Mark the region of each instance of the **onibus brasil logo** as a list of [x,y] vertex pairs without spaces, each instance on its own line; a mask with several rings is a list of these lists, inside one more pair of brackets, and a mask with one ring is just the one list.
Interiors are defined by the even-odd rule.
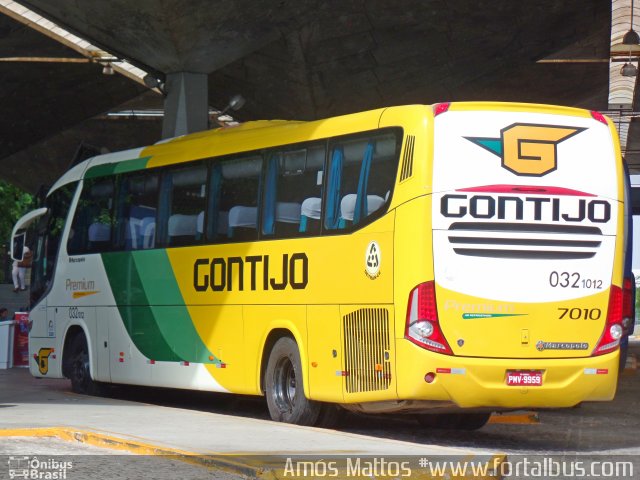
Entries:
[[501,158],[502,167],[519,176],[543,176],[557,169],[557,148],[558,144],[587,129],[586,128],[562,126],[515,123],[502,129],[499,138],[475,137],[464,137],[468,140]]

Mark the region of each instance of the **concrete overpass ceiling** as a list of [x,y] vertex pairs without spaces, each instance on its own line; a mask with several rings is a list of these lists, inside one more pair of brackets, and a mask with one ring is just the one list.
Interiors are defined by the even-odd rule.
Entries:
[[82,1],[74,0],[20,0],[22,4],[70,30],[76,32],[112,52],[131,59],[162,73],[183,72],[209,73],[275,40],[284,32],[306,22],[314,13],[317,0],[284,0],[274,1],[238,0],[141,0]]
[[[102,66],[88,63],[32,62],[10,62],[0,61],[0,102],[3,114],[0,118],[0,177],[8,179],[29,190],[37,189],[38,177],[47,176],[46,171],[57,175],[71,161],[69,157],[56,161],[56,168],[43,170],[43,165],[33,161],[11,161],[11,156],[47,138],[53,137],[106,110],[139,95],[146,90],[142,87],[121,76],[102,76]],[[0,58],[26,57],[81,58],[75,51],[56,42],[7,16],[0,15]],[[56,156],[56,151],[43,152],[44,156]]]
[[[222,105],[231,91],[238,90],[250,100],[237,116],[249,118],[259,117],[316,118],[386,105],[418,102],[429,103],[447,100],[511,100],[557,103],[606,109],[607,67],[611,11],[606,2],[597,1],[537,2],[522,9],[522,3],[509,1],[453,2],[400,2],[371,1],[367,2],[323,2],[311,22],[217,71],[210,75],[210,98],[213,105]],[[562,59],[602,59],[601,63],[535,63],[555,54]]]
[[[277,2],[261,0],[228,0],[212,2],[201,0],[113,0],[107,3],[93,0],[19,0],[24,5],[117,56],[129,59],[140,67],[163,74],[181,71],[209,73],[209,105],[222,108],[233,94],[240,93],[248,99],[244,108],[233,115],[244,121],[261,118],[311,119],[395,104],[466,100],[501,100],[552,103],[607,110],[607,103],[612,3],[600,0],[539,0],[531,3],[508,0],[450,1],[440,0],[350,0],[284,0]],[[46,77],[59,80],[44,82],[41,72],[18,93],[24,103],[35,94],[47,109],[42,120],[14,105],[17,137],[28,139],[32,134],[21,133],[22,123],[42,122],[43,135],[63,137],[67,146],[36,136],[12,149],[1,150],[0,159],[0,176],[6,177],[29,158],[55,157],[58,153],[37,148],[70,151],[75,139],[114,150],[159,139],[158,122],[138,122],[120,130],[113,121],[100,116],[86,124],[96,126],[95,133],[81,123],[108,110],[122,109],[121,104],[137,96],[143,90],[124,78],[102,76],[98,65],[31,66],[49,72]],[[162,105],[160,96],[146,95],[138,99],[138,107]],[[67,166],[67,154],[47,171],[54,178]],[[33,41],[23,46],[33,56]],[[29,155],[18,153],[29,144]]]

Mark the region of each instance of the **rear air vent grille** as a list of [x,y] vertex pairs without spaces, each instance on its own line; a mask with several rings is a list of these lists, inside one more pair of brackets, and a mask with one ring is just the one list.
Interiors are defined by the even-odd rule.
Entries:
[[401,176],[400,180],[403,181],[412,176],[413,159],[415,142],[415,136],[411,135],[408,135],[406,141],[405,151],[404,153],[402,167]]
[[490,223],[459,222],[450,225],[448,239],[455,253],[459,255],[480,257],[530,259],[582,259],[594,257],[602,243],[602,231],[596,227],[575,226],[569,225],[551,225],[508,223]]
[[343,317],[345,362],[344,370],[347,393],[375,391],[388,389],[391,381],[391,365],[389,359],[390,340],[389,335],[389,318],[387,309],[377,308],[368,308],[355,311]]

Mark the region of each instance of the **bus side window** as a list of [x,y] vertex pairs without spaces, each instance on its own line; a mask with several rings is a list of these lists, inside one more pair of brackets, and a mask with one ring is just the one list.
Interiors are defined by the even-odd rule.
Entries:
[[330,230],[346,229],[366,224],[375,212],[383,212],[388,203],[395,178],[395,174],[398,162],[398,136],[395,132],[361,138],[344,140],[333,144],[330,151],[327,183],[326,210],[324,221],[325,229]]
[[[144,172],[123,177],[121,181],[118,196],[116,219],[116,243],[119,249],[130,250],[136,250],[155,247],[156,230],[155,225],[156,214],[158,207],[159,175],[155,173]],[[144,238],[145,234],[154,236],[151,238]]]
[[207,168],[202,162],[194,166],[169,170],[163,173],[160,199],[159,222],[162,226],[159,231],[166,232],[162,239],[162,245],[170,247],[192,245],[203,242],[202,230],[198,231],[198,215],[204,216],[206,206]]
[[105,252],[111,250],[112,245],[111,238],[113,220],[112,216],[114,188],[113,178],[100,178],[84,181],[83,189],[75,213],[68,241],[67,250],[70,255]]
[[321,184],[318,180],[324,164],[325,148],[325,143],[294,148],[290,150],[268,152],[267,157],[263,201],[262,235],[267,238],[286,238],[320,233]]
[[257,154],[250,154],[213,163],[209,176],[210,192],[206,218],[206,227],[207,239],[212,242],[245,241],[257,240],[258,236],[258,219],[259,193],[261,189],[262,163],[262,156]]

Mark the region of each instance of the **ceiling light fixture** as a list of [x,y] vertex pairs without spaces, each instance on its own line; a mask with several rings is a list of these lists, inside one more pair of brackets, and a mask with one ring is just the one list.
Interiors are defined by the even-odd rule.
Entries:
[[637,76],[638,72],[638,71],[637,67],[633,64],[629,62],[625,62],[620,71],[621,75],[625,77],[633,77]]
[[629,58],[627,62],[625,62],[620,71],[620,74],[625,77],[636,77],[638,73],[638,68],[631,62],[632,47],[640,44],[640,37],[637,32],[633,29],[634,9],[634,0],[631,0],[630,28],[624,36],[622,43],[624,45],[629,46]]
[[636,45],[640,44],[640,37],[637,32],[633,29],[634,9],[634,0],[631,0],[631,15],[630,28],[624,36],[622,41],[623,45]]
[[109,62],[103,66],[102,73],[105,75],[112,75],[114,74],[114,70],[112,64]]

